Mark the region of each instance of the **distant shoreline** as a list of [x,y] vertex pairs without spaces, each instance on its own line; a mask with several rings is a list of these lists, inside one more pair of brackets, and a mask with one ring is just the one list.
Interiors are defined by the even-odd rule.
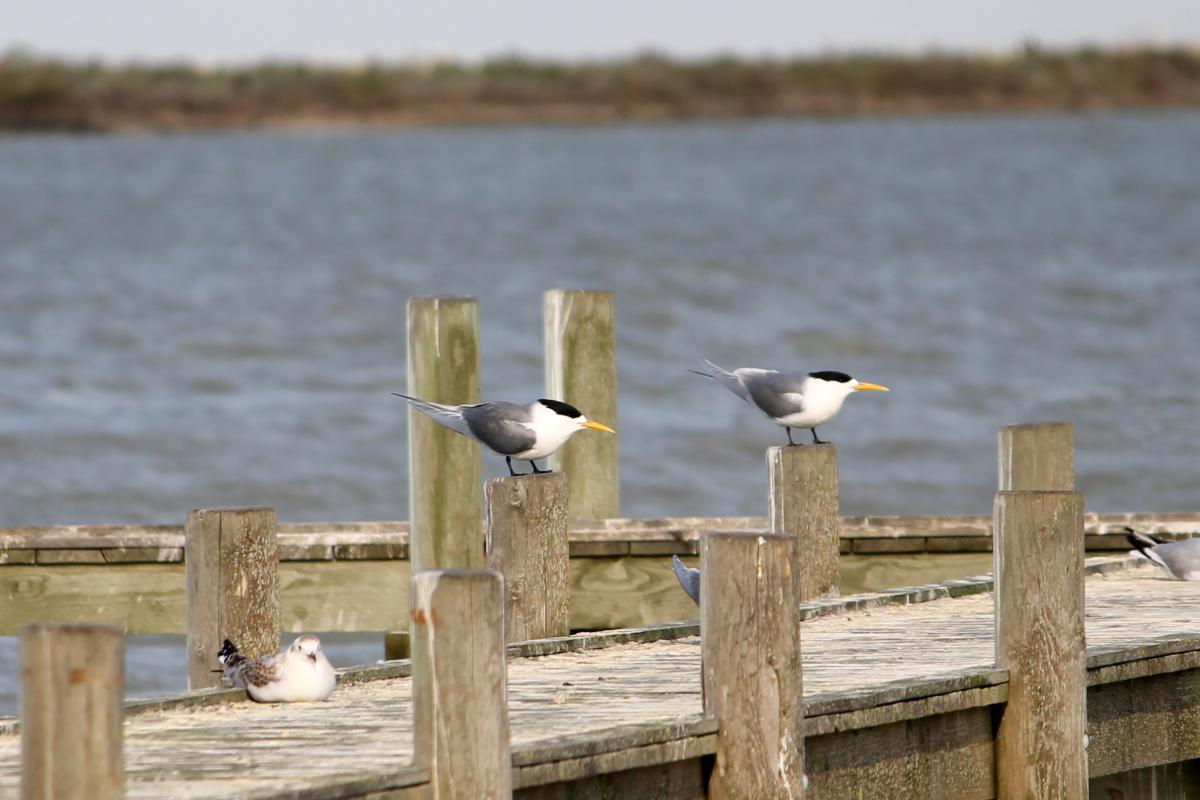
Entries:
[[967,113],[1071,112],[1200,108],[1200,50],[1180,48],[1042,50],[1032,47],[1005,55],[926,54],[917,56],[866,54],[789,59],[712,59],[688,62],[648,54],[619,61],[565,63],[509,58],[482,63],[376,64],[348,67],[271,63],[245,67],[206,68],[170,64],[126,66],[50,60],[13,54],[0,57],[0,130],[22,132],[76,131],[105,133],[207,130],[382,128],[540,124],[587,124],[764,118],[840,118]]

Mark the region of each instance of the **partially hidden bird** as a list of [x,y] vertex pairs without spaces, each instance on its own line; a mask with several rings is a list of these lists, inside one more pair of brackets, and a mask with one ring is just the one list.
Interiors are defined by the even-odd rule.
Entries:
[[1188,581],[1200,581],[1200,538],[1191,538],[1178,541],[1168,542],[1126,527],[1127,540],[1139,553],[1165,571],[1173,579]]
[[701,576],[701,569],[686,566],[677,555],[672,555],[672,564],[674,573],[681,587],[690,598],[698,605],[700,604]]
[[840,410],[846,397],[857,391],[890,391],[886,386],[860,381],[841,371],[790,372],[744,367],[728,371],[701,357],[701,362],[711,371],[689,370],[694,373],[712,379],[757,408],[776,424],[785,428],[789,445],[796,445],[791,436],[791,428],[809,428],[814,444],[826,443],[817,436],[816,427],[832,419]]
[[243,655],[229,639],[225,639],[217,658],[222,666],[223,678],[236,688],[244,688],[252,699],[259,702],[297,702],[326,700],[332,693],[336,685],[336,673],[322,650],[318,636],[303,635],[294,640],[290,647],[280,653],[252,659]]
[[577,432],[586,429],[615,433],[611,427],[588,419],[579,409],[565,402],[542,398],[526,405],[500,401],[458,405],[436,403],[398,393],[392,393],[407,400],[414,409],[442,425],[479,442],[493,451],[504,456],[511,476],[522,475],[513,468],[512,459],[528,461],[536,475],[551,472],[539,468],[536,462],[549,456],[558,450]]

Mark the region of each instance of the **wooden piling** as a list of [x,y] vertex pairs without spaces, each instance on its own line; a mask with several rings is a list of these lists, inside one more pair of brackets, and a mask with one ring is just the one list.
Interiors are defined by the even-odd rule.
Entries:
[[1070,491],[1075,490],[1073,434],[1073,426],[1065,421],[1004,426],[999,433],[999,491],[1029,490]]
[[703,702],[705,714],[716,718],[719,722],[716,759],[709,786],[710,798],[801,798],[804,794],[804,729],[799,605],[799,583],[794,567],[799,546],[795,536],[738,532],[710,532],[701,539],[704,586],[701,596]]
[[[548,397],[575,405],[586,417],[618,429],[617,408],[616,347],[613,294],[606,291],[569,290],[555,289],[544,293],[545,384]],[[619,470],[617,437],[608,434],[584,432],[575,436],[552,458],[553,468],[568,475],[569,513],[571,519],[602,519],[619,517]]]
[[[482,457],[479,444],[440,425],[411,408],[408,414],[410,545],[413,571],[450,568],[481,568],[484,564],[481,503]],[[478,300],[467,297],[411,297],[407,305],[407,394],[424,400],[450,404],[476,403],[480,401]]]
[[511,750],[507,711],[503,585],[503,578],[495,572],[470,570],[423,571],[414,576],[412,585],[414,764],[430,770],[433,796],[438,800],[512,797]]
[[60,625],[33,625],[24,629],[21,636],[21,800],[107,800],[124,797],[123,740],[123,661],[124,637],[119,629],[106,626]]
[[836,446],[829,444],[768,448],[767,453],[769,506],[768,525],[769,532],[795,536],[798,540],[797,562],[801,588],[800,602],[838,596],[839,566],[839,526],[838,467]]
[[567,635],[569,631],[569,593],[567,515],[567,482],[563,473],[490,478],[485,485],[485,532],[488,568],[502,574],[505,586],[506,641],[513,642]]
[[194,690],[221,685],[217,655],[225,638],[230,639],[248,658],[277,653],[281,636],[276,513],[272,508],[241,508],[237,509],[199,509],[189,512],[185,526],[185,548],[187,627],[187,654],[189,689]]
[[1009,670],[1008,697],[997,729],[995,750],[998,798],[1081,798],[1087,796],[1087,766],[1085,746],[1087,676],[1084,632],[1083,495],[1070,491],[1001,491],[996,496],[994,511],[995,611],[996,667]]

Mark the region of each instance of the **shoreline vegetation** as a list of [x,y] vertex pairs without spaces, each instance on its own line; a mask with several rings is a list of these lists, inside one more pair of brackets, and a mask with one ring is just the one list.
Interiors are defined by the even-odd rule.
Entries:
[[1031,45],[1005,54],[928,53],[912,55],[862,53],[776,59],[721,56],[705,59],[678,59],[652,53],[605,61],[560,62],[512,56],[472,64],[450,61],[391,63],[375,62],[346,66],[273,61],[249,66],[206,67],[183,63],[123,65],[52,59],[16,51],[0,54],[0,130],[102,132],[309,127],[391,127],[795,117],[841,117],[970,112],[1071,112],[1096,110],[1200,108],[1200,48],[1162,47],[1047,49]]

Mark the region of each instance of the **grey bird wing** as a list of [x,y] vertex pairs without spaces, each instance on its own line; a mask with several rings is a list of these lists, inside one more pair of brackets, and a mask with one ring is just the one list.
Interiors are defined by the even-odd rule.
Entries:
[[1177,579],[1188,580],[1190,575],[1200,576],[1200,539],[1194,538],[1157,545],[1147,552],[1147,556],[1152,560],[1166,567]]
[[805,376],[792,373],[745,368],[737,370],[735,373],[745,386],[754,404],[771,418],[778,418],[802,412],[804,408],[803,387]]
[[240,688],[255,687],[262,687],[282,677],[282,666],[278,657],[273,655],[257,659],[243,659],[233,666],[226,670],[225,677],[230,680],[233,686]]
[[471,436],[472,434],[464,417],[463,410],[471,406],[459,406],[430,402],[398,393],[392,393],[407,400],[414,409],[444,426],[464,435]]
[[674,572],[682,588],[695,603],[699,606],[700,600],[701,571],[697,568],[687,567],[678,557],[673,555],[672,562]]
[[461,407],[461,414],[472,435],[495,452],[509,456],[530,449],[536,442],[536,434],[532,426],[533,417],[528,407],[508,402],[489,402],[476,405]]
[[751,396],[747,388],[737,374],[728,371],[702,357],[698,359],[713,372],[710,373],[688,370],[714,380],[747,402],[752,402]]

